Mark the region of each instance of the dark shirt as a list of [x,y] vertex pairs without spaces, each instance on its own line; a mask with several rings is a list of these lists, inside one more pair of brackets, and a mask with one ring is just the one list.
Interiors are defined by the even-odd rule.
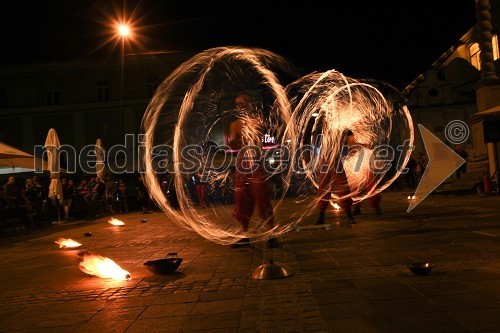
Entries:
[[6,184],[5,187],[5,193],[10,196],[13,197],[17,197],[19,194],[19,189],[15,182],[11,184]]
[[66,199],[72,199],[74,194],[74,186],[68,184],[64,184],[62,187],[63,193],[63,198]]
[[99,196],[104,196],[106,188],[105,184],[101,182],[99,182],[99,185],[98,183],[96,191],[98,195]]

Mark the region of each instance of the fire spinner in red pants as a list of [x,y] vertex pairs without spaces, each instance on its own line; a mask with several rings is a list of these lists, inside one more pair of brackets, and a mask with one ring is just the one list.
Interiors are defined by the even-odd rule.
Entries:
[[319,217],[315,224],[318,225],[325,223],[325,213],[330,203],[331,195],[332,193],[341,198],[346,197],[339,200],[339,205],[347,217],[349,224],[355,224],[356,222],[353,217],[351,208],[354,201],[349,197],[350,190],[346,175],[344,170],[339,171],[335,170],[331,170],[328,172],[319,174],[318,190],[317,193],[319,199],[318,203]]
[[[257,123],[253,124],[249,124],[240,119],[232,122],[230,127],[231,141],[230,145],[232,149],[239,151],[236,163],[236,171],[234,176],[235,194],[235,204],[233,216],[241,225],[245,234],[249,229],[249,223],[256,206],[259,216],[267,225],[270,230],[274,227],[274,223],[273,208],[268,194],[267,183],[267,178],[261,160],[248,160],[251,155],[255,157],[260,155],[244,149],[244,142],[250,142],[257,143],[255,139],[244,138],[245,126],[259,127]],[[243,94],[236,97],[235,101],[236,107],[244,111],[252,109],[252,97]],[[275,248],[279,246],[278,242],[276,238],[270,238],[267,242],[268,248]],[[234,245],[236,247],[249,244],[250,241],[248,237],[244,237]]]

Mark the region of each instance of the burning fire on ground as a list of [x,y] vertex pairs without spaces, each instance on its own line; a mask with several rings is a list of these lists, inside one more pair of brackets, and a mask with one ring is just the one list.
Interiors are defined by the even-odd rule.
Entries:
[[108,223],[109,223],[115,226],[124,226],[125,224],[124,222],[115,218],[113,218],[108,221]]
[[82,244],[71,239],[61,238],[54,242],[59,245],[60,248],[76,248],[81,246]]
[[109,278],[120,281],[129,280],[131,279],[131,274],[123,269],[111,259],[100,255],[89,252],[84,252],[79,254],[84,258],[79,265],[79,269],[83,272],[92,276],[96,276],[102,278]]

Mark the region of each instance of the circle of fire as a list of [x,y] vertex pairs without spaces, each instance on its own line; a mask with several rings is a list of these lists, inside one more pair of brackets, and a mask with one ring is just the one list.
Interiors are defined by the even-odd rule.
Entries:
[[[400,175],[410,155],[410,150],[398,150],[400,145],[413,145],[413,128],[411,118],[397,90],[385,83],[348,78],[335,71],[309,74],[287,85],[280,81],[276,73],[294,76],[293,67],[281,57],[267,50],[232,47],[221,47],[199,53],[175,69],[159,87],[148,106],[142,122],[144,132],[143,179],[152,198],[171,219],[182,226],[193,230],[205,238],[221,244],[232,243],[244,236],[256,241],[275,237],[292,229],[310,210],[301,211],[299,215],[277,220],[277,224],[270,230],[258,217],[250,220],[250,229],[243,235],[239,225],[232,217],[232,206],[220,198],[220,193],[230,192],[234,162],[227,162],[229,147],[219,144],[213,152],[212,142],[217,136],[217,130],[228,126],[229,121],[236,115],[246,123],[246,144],[261,145],[271,137],[278,138],[275,143],[281,148],[264,158],[274,161],[275,157],[289,156],[293,163],[286,164],[278,158],[277,166],[268,174],[267,181],[281,184],[281,189],[272,196],[275,214],[290,187],[301,188],[307,184],[318,188],[318,163],[327,170],[335,170],[341,161],[349,183],[350,193],[340,196],[333,195],[333,200],[341,200],[347,197],[360,201],[385,189]],[[204,177],[212,202],[209,209],[199,208],[194,204],[196,195],[191,189],[192,179],[198,173]],[[235,97],[245,91],[257,91],[260,96],[255,111],[235,109],[232,104]],[[354,134],[358,148],[343,155],[344,133],[349,130]],[[183,153],[192,146],[190,157],[196,156],[194,169],[188,171],[184,168],[190,159]],[[381,146],[394,155],[379,159]],[[310,198],[312,210],[318,200],[310,193],[300,198]],[[300,148],[308,144],[312,149],[305,155]],[[391,164],[385,160],[399,161]]]
[[[291,124],[298,135],[297,139],[300,152],[297,160],[298,168],[305,176],[303,186],[307,187],[332,189],[339,185],[334,183],[340,181],[331,175],[344,173],[348,184],[348,191],[331,191],[331,203],[349,199],[358,202],[381,192],[393,183],[403,171],[411,154],[414,133],[412,120],[403,98],[397,89],[384,82],[369,80],[358,80],[347,77],[333,69],[322,73],[312,73],[303,77],[286,87],[290,97],[293,109],[293,120]],[[320,197],[305,188],[301,192],[303,201],[310,199],[309,209],[305,209],[298,214],[303,217],[315,209]],[[301,149],[308,146],[309,150]]]

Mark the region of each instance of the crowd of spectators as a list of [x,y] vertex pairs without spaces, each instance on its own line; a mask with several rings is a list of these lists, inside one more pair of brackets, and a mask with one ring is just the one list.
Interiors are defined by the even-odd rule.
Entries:
[[[133,209],[139,209],[144,211],[144,207],[150,207],[151,203],[144,200],[144,190],[136,181],[141,177],[135,178],[128,175],[117,178],[109,174],[102,180],[95,176],[61,175],[62,199],[54,198],[49,198],[49,191],[50,179],[46,175],[39,178],[37,174],[26,177],[18,177],[11,175],[0,186],[0,229],[9,224],[17,224],[29,231],[40,227],[46,224],[60,224],[77,219],[92,219],[100,215],[124,213],[129,211],[129,206]],[[133,205],[128,205],[131,197]]]

